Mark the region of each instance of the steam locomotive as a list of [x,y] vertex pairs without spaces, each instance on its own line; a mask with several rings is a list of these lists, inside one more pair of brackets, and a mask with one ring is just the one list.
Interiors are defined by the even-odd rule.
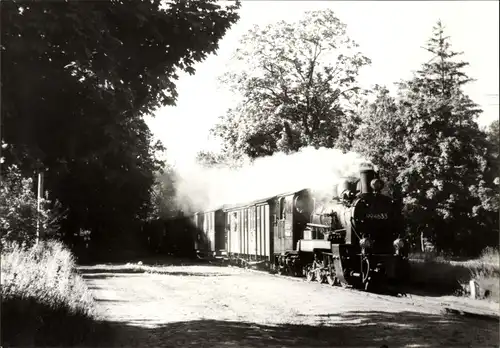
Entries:
[[400,234],[402,230],[401,209],[397,202],[382,192],[384,184],[371,165],[364,165],[360,170],[359,177],[346,178],[333,188],[334,193],[326,197],[320,192],[308,189],[278,195],[240,204],[227,205],[208,211],[198,212],[186,218],[192,223],[190,231],[183,227],[183,235],[189,234],[193,240],[192,245],[199,258],[218,258],[240,266],[259,266],[276,273],[305,277],[309,281],[327,282],[331,285],[352,286],[370,291],[375,287],[385,286],[403,279],[408,261],[405,244]]

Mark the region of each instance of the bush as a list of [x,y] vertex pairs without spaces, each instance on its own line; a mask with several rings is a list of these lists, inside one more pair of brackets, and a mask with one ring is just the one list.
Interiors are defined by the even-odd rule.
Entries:
[[59,230],[59,223],[64,214],[60,209],[61,205],[57,202],[53,203],[47,199],[42,199],[40,213],[38,211],[38,202],[37,197],[34,192],[34,183],[32,178],[23,177],[17,166],[10,166],[6,171],[0,184],[0,243],[14,241],[28,245],[33,245],[36,239],[37,221],[40,221],[40,226],[43,230],[46,237],[56,237]]
[[1,254],[2,259],[1,266],[2,344],[7,346],[16,345],[60,345],[67,346],[81,343],[89,335],[95,316],[94,301],[84,281],[76,272],[74,259],[71,253],[62,243],[53,241],[39,243],[33,247],[26,248],[17,243],[4,243]]
[[486,247],[483,251],[480,258],[480,261],[486,264],[487,264],[500,267],[500,253],[498,249],[490,247]]

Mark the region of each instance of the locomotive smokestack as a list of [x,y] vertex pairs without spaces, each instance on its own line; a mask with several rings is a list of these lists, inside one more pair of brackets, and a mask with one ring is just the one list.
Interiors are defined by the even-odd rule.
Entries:
[[371,193],[373,190],[371,186],[370,185],[371,181],[375,178],[375,172],[372,166],[363,165],[360,169],[360,175],[361,193]]

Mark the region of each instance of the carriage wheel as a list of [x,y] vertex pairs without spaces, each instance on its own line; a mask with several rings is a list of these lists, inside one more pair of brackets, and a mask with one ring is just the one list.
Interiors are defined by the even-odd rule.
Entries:
[[324,282],[324,276],[322,275],[320,270],[318,270],[315,275],[316,281],[321,284],[322,283]]
[[306,280],[309,282],[313,281],[315,278],[315,272],[308,270],[307,269],[306,276]]
[[333,286],[337,285],[337,281],[336,276],[332,275],[334,274],[331,274],[331,273],[326,276],[326,279],[329,285]]

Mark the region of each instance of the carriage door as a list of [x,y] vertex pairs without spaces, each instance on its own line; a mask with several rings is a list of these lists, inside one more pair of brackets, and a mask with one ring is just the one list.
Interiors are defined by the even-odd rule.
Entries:
[[278,206],[277,239],[275,236],[275,253],[280,253],[286,250],[293,250],[293,245],[292,230],[293,214],[291,209],[292,207],[292,197],[281,197],[277,205]]
[[279,198],[277,206],[276,204],[277,214],[277,229],[275,235],[275,242],[274,246],[275,246],[274,251],[275,253],[279,253],[283,252],[285,247],[284,238],[285,222],[284,217],[285,199],[286,198],[283,197]]
[[293,237],[293,195],[286,197],[285,201],[284,212],[284,222],[285,220],[284,229],[284,244],[285,250],[294,250]]

